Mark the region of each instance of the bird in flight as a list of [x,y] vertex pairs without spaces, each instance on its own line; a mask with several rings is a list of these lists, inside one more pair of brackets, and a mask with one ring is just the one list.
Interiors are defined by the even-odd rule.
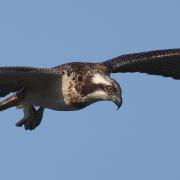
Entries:
[[15,124],[19,127],[23,126],[27,130],[33,130],[40,124],[43,116],[44,109],[47,108],[60,111],[70,111],[79,110],[93,103],[100,101],[112,101],[120,108],[122,101],[121,95],[122,93],[120,85],[115,80],[110,77],[110,73],[117,73],[136,72],[145,73],[153,75],[160,75],[166,77],[171,77],[175,79],[180,79],[180,49],[168,49],[164,50],[158,50],[122,55],[100,63],[73,62],[50,68],[17,67],[0,67],[0,97],[4,97],[11,93],[14,94],[0,102],[0,112],[14,106],[18,108],[22,108],[25,116]]

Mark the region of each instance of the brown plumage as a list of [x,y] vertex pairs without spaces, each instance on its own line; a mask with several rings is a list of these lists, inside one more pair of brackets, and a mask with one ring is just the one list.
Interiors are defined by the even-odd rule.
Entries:
[[[154,75],[159,75],[176,79],[180,79],[180,49],[169,49],[167,50],[159,50],[130,54],[119,56],[101,63],[92,63],[74,62],[61,65],[56,67],[50,68],[15,67],[0,67],[0,97],[4,97],[10,93],[14,93],[12,96],[0,102],[0,111],[7,109],[14,106],[22,107],[24,112],[24,117],[15,125],[19,126],[23,126],[27,129],[31,130],[37,127],[40,123],[42,119],[44,110],[46,108],[63,111],[78,110],[98,101],[104,100],[113,101],[119,108],[122,102],[121,95],[121,89],[118,83],[110,77],[110,74],[119,72],[123,73],[128,72],[135,72],[146,73]],[[34,108],[38,106],[40,108]]]

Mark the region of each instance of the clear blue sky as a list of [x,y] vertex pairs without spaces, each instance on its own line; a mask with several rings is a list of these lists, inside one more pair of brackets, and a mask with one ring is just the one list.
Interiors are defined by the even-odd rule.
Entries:
[[[22,112],[13,108],[0,113],[0,179],[7,180],[13,179],[24,180],[40,179],[47,180],[51,179],[56,180],[120,180],[159,180],[180,179],[180,81],[159,77],[135,73],[133,74],[117,74],[112,76],[122,85],[124,103],[121,109],[117,111],[115,105],[109,102],[102,102],[94,104],[83,110],[75,112],[61,112],[46,110],[42,124],[36,130],[32,132],[13,126],[22,116]],[[43,67],[53,66],[71,61],[91,61],[96,62],[126,53],[136,52],[157,49],[180,47],[180,0],[174,0],[106,0],[59,0],[33,0],[29,1],[19,0],[0,1],[0,66],[23,65]]]

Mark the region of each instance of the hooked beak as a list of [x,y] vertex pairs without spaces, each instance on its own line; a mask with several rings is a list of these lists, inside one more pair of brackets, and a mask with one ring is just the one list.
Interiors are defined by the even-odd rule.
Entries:
[[120,97],[115,97],[113,100],[113,101],[117,106],[117,110],[121,107],[122,103],[122,98]]

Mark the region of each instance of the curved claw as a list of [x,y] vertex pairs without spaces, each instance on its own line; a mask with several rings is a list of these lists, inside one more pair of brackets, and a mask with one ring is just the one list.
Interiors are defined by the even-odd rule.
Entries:
[[18,127],[22,127],[22,124],[23,126],[26,122],[28,120],[24,118],[22,119],[16,123],[17,128]]
[[25,114],[24,118],[17,122],[16,125],[18,127],[20,127],[24,125],[25,130],[32,130],[36,128],[41,122],[43,115],[44,108],[43,107],[39,107],[39,109],[37,110],[32,106],[30,107],[27,108],[27,106],[25,110],[24,108],[24,116]]

